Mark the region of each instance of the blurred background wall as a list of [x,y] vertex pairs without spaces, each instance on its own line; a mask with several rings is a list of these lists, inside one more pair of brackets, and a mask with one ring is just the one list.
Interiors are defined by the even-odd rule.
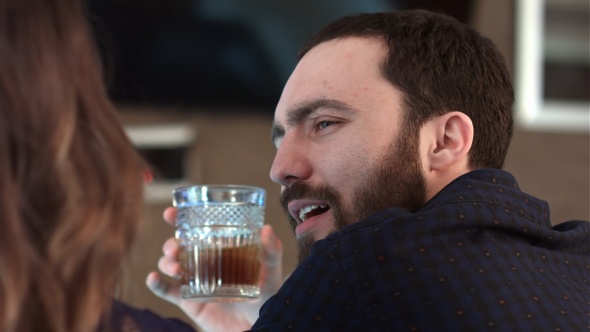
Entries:
[[[170,203],[170,191],[173,187],[190,183],[236,183],[263,186],[268,194],[266,218],[285,245],[284,271],[288,274],[295,266],[295,248],[292,235],[278,203],[279,187],[270,181],[268,174],[275,152],[270,140],[270,127],[275,104],[284,84],[295,64],[297,49],[306,38],[326,23],[345,14],[418,7],[446,12],[473,26],[494,41],[505,56],[509,67],[514,75],[515,0],[426,1],[346,1],[342,0],[320,1],[221,1],[89,0],[89,7],[103,55],[112,97],[120,109],[121,118],[139,148],[152,162],[156,171],[154,182],[147,186],[143,225],[129,262],[123,299],[139,307],[147,308],[162,315],[186,318],[179,309],[153,296],[143,284],[147,273],[156,269],[163,242],[174,233],[162,220],[162,212]],[[516,176],[523,190],[548,201],[552,207],[553,224],[569,219],[589,219],[590,193],[590,145],[588,131],[542,130],[517,126],[505,168]],[[588,61],[574,68],[566,67],[576,78],[557,76],[547,80],[559,87],[567,82],[578,91],[573,98],[588,99]],[[588,32],[588,19],[580,22]],[[587,0],[566,0],[583,4]]]

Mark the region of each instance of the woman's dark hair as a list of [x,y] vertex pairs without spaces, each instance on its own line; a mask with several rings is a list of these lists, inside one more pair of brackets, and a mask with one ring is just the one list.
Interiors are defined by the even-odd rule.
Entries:
[[143,189],[141,171],[144,164],[127,137],[105,92],[99,59],[79,0],[1,0],[0,8],[0,272],[0,330],[8,332],[23,331],[95,331],[102,316],[107,312],[120,277],[122,261],[132,244],[140,219]]

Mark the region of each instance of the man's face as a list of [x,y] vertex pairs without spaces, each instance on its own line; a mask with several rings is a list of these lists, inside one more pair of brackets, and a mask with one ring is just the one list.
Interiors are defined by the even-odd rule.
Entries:
[[385,45],[377,40],[358,38],[346,38],[322,43],[311,50],[302,58],[286,85],[276,110],[273,137],[277,150],[270,174],[271,178],[282,186],[281,202],[287,213],[300,247],[300,255],[304,256],[313,242],[324,238],[332,232],[385,208],[393,206],[416,210],[424,201],[424,181],[421,171],[417,132],[404,131],[401,127],[402,113],[402,93],[380,75],[379,65],[386,53]]

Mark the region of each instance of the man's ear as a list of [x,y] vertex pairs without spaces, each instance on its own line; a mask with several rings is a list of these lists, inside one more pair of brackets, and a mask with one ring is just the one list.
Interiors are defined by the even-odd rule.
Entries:
[[431,171],[442,171],[460,162],[464,162],[465,167],[468,165],[468,154],[472,145],[474,132],[472,120],[464,113],[455,111],[438,116],[427,122],[424,128],[427,132],[423,133],[428,138],[424,143],[426,144],[425,167]]

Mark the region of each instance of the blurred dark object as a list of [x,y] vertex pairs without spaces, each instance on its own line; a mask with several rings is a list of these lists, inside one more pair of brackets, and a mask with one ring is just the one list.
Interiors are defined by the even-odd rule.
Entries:
[[144,157],[151,167],[152,174],[151,175],[153,179],[160,180],[181,180],[185,178],[185,168],[184,170],[186,149],[185,147],[177,147],[167,148],[161,147],[163,148],[138,148],[139,153]]
[[266,64],[269,60],[267,55],[261,48],[259,42],[248,27],[234,21],[212,21],[197,17],[185,1],[156,2],[140,1],[97,0],[88,2],[88,6],[107,72],[110,96],[117,102],[161,104],[214,106],[222,104],[226,106],[273,106],[282,88],[282,81]]
[[569,64],[550,62],[545,62],[544,67],[543,94],[545,99],[562,100],[585,101],[590,100],[590,66],[587,64]]
[[408,9],[417,8],[424,9],[437,12],[441,12],[451,16],[464,23],[469,24],[473,7],[473,0],[394,0],[393,2],[397,3],[400,7]]
[[288,76],[295,64],[297,49],[310,34],[308,30],[315,30],[333,20],[335,15],[354,12],[422,8],[447,13],[467,23],[472,1],[447,1],[403,0],[395,1],[369,0],[360,2],[340,0],[336,2],[340,8],[334,8],[334,2],[254,0],[241,1],[193,0],[85,0],[105,66],[110,97],[118,103],[211,107],[229,110],[258,110],[272,114]]

